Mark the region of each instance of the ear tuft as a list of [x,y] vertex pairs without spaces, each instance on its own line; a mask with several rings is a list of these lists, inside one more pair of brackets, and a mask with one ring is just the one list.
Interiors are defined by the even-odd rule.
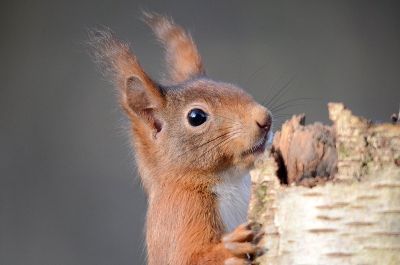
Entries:
[[88,30],[89,39],[86,43],[92,47],[92,58],[101,68],[103,74],[110,78],[110,80],[116,87],[121,88],[123,87],[126,76],[131,75],[138,72],[143,71],[138,63],[135,55],[130,50],[128,45],[119,41],[113,32],[109,28],[100,26]]
[[205,76],[206,72],[201,60],[200,54],[198,52],[195,44],[190,35],[186,34],[184,30],[170,19],[162,15],[151,13],[144,13],[144,20],[153,30],[158,39],[163,43],[166,50],[165,55],[169,73],[172,83],[179,83],[198,76]]

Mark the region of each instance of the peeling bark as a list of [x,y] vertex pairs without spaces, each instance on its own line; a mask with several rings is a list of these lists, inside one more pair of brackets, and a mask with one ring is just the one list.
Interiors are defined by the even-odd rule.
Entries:
[[251,172],[252,182],[251,192],[252,196],[249,212],[249,219],[261,223],[265,234],[259,244],[269,250],[256,260],[263,264],[400,264],[400,123],[371,125],[366,119],[355,116],[341,104],[329,103],[330,118],[334,123],[333,127],[325,126],[319,123],[312,125],[304,126],[304,116],[295,116],[283,125],[281,133],[277,133],[270,153],[266,153],[256,164],[256,169]]

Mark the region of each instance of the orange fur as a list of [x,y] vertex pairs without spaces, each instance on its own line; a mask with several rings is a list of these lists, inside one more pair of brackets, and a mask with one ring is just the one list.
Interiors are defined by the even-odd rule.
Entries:
[[201,59],[194,42],[190,36],[185,33],[185,31],[171,20],[161,15],[145,13],[145,21],[151,26],[159,40],[164,44],[166,51],[166,62],[167,62],[171,80],[174,83],[179,83],[188,79],[206,75],[206,72],[203,66]]
[[[253,225],[241,225],[223,242],[222,237],[228,230],[219,211],[220,195],[216,187],[231,177],[241,177],[251,168],[270,130],[272,119],[270,112],[262,106],[255,102],[251,96],[242,90],[230,84],[212,81],[205,77],[205,71],[193,40],[178,26],[168,19],[160,15],[146,14],[147,21],[166,48],[166,57],[173,86],[160,85],[153,81],[145,72],[128,46],[119,42],[109,29],[98,29],[91,32],[91,43],[94,48],[96,60],[106,67],[106,71],[119,91],[121,105],[130,117],[132,124],[132,141],[140,175],[148,195],[148,207],[146,239],[147,243],[149,264],[222,264],[226,261],[236,264],[241,264],[247,260],[246,253],[254,254],[258,250],[250,241],[254,238]],[[188,113],[194,109],[200,109],[207,114],[207,120],[200,126],[193,126],[188,121]]]

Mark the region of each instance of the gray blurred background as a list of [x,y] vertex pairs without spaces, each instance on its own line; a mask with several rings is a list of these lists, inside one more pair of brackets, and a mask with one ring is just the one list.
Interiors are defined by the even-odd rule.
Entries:
[[160,1],[124,1],[120,0],[84,1],[50,0],[28,1],[1,1],[0,18],[1,39],[0,45],[0,264],[143,264],[145,259],[143,231],[146,208],[146,199],[137,176],[124,125],[126,121],[118,105],[112,88],[90,60],[84,42],[87,37],[86,28],[99,24],[112,28],[121,39],[129,41],[145,69],[157,80],[162,70],[162,51],[149,30],[139,19],[142,9],[168,14],[192,33],[211,78],[244,86],[260,103],[271,86],[273,90],[267,96],[267,102],[282,88],[289,89],[274,106],[303,97],[313,99],[288,102],[293,107],[281,110],[281,114],[306,113],[308,122],[321,121],[329,123],[326,105],[328,101],[343,102],[357,114],[373,120],[388,120],[391,114],[398,111],[400,98],[400,1]]

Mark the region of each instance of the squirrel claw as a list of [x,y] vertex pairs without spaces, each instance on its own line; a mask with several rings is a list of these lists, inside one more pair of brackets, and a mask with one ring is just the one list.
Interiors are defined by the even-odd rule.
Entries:
[[255,222],[248,222],[238,226],[232,233],[224,236],[222,240],[225,244],[225,249],[233,256],[225,261],[225,264],[231,265],[246,264],[253,264],[253,260],[257,257],[262,255],[266,252],[264,249],[257,246],[257,245],[261,238],[264,233],[260,232],[261,228],[261,225]]

